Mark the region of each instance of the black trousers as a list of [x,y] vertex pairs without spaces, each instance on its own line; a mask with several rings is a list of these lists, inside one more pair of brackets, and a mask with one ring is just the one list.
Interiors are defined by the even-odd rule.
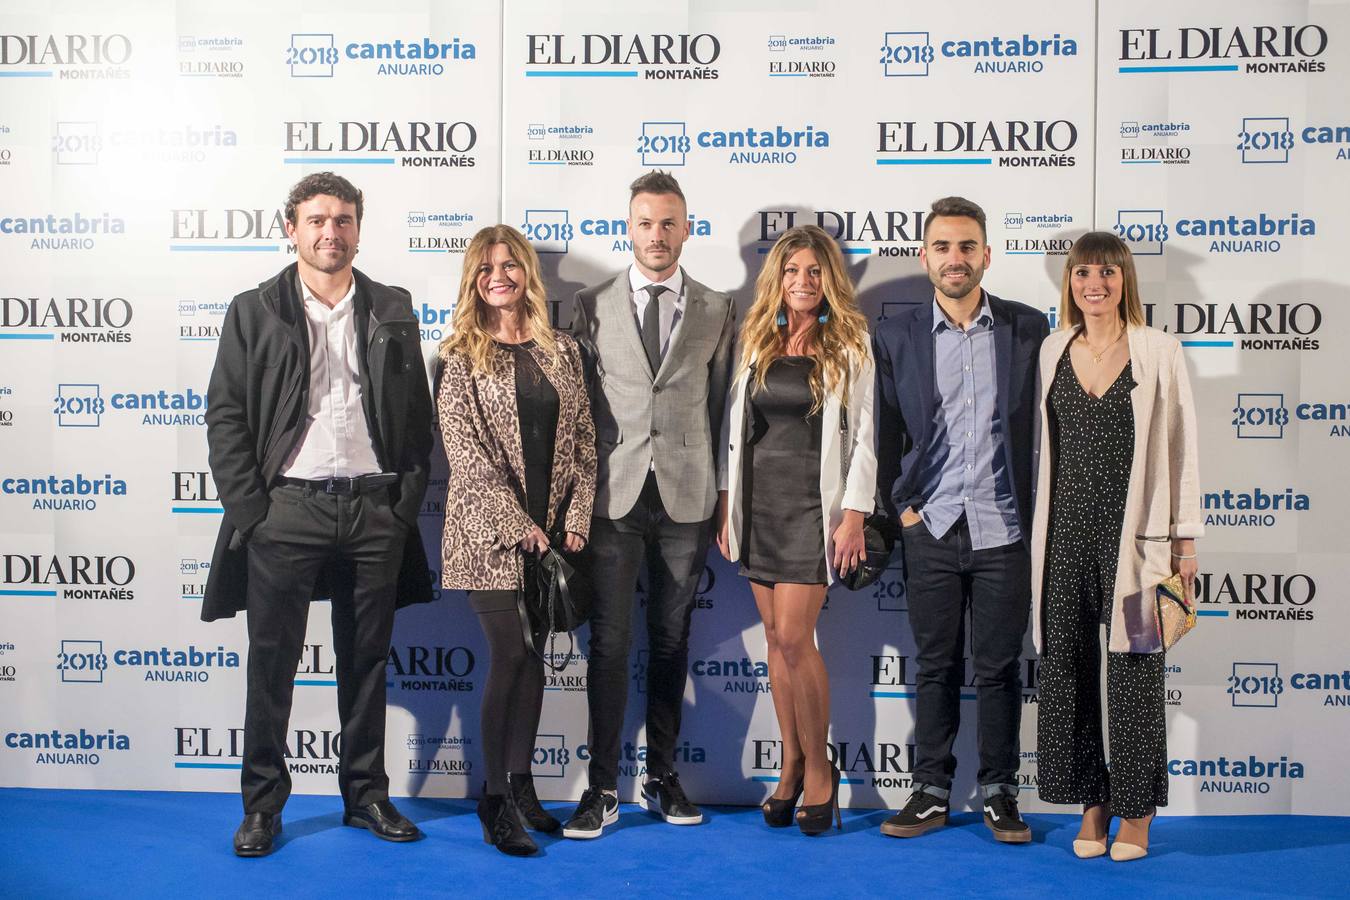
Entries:
[[[1038,745],[1038,796],[1046,802],[1090,805],[1109,802],[1114,816],[1139,818],[1168,803],[1164,654],[1108,652],[1106,697],[1108,733],[1104,742],[1102,722],[1100,623],[1105,620],[1109,647],[1114,570],[1108,587],[1100,567],[1089,553],[1069,559],[1050,559],[1044,605],[1045,628],[1039,672]],[[1106,742],[1110,748],[1108,768]]]
[[320,494],[309,488],[285,486],[272,489],[270,511],[248,540],[247,621],[249,640],[242,788],[244,812],[279,813],[290,795],[291,781],[286,759],[288,726],[296,671],[303,647],[310,598],[322,570],[332,591],[331,610],[339,720],[339,786],[347,809],[388,798],[388,778],[384,768],[386,668],[393,623],[397,580],[407,528],[392,513],[386,490],[355,496]]
[[1022,694],[1020,655],[1030,610],[1030,554],[1023,542],[977,551],[972,549],[968,526],[964,517],[939,539],[932,536],[923,522],[901,530],[905,556],[909,617],[917,648],[916,764],[912,782],[949,792],[956,764],[952,749],[960,724],[960,696],[965,674],[964,635],[966,614],[969,610],[974,678],[977,698],[979,767],[977,779],[986,796],[998,789],[1016,791]]
[[688,639],[694,594],[705,568],[710,534],[709,521],[679,524],[669,518],[661,501],[654,474],[649,474],[635,507],[621,519],[594,518],[590,534],[595,600],[590,623],[588,698],[590,721],[589,783],[593,788],[616,789],[620,743],[627,702],[629,654],[634,595],[641,563],[646,559],[649,575],[647,598],[648,647],[646,731],[648,776],[673,772],[673,754],[680,726],[688,663]]

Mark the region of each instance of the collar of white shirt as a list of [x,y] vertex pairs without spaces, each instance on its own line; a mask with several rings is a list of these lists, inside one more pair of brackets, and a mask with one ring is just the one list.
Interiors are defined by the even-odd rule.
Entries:
[[644,307],[649,297],[644,288],[651,284],[657,284],[676,294],[676,309],[682,308],[684,300],[683,289],[683,275],[682,268],[677,266],[671,276],[664,281],[654,282],[647,278],[634,263],[629,270],[630,290],[640,307]]
[[[346,292],[340,300],[330,309],[335,313],[342,311],[350,307],[350,302],[354,296],[355,290],[355,280],[353,276]],[[305,283],[302,277],[297,272],[297,278],[304,303],[315,302],[327,306]]]

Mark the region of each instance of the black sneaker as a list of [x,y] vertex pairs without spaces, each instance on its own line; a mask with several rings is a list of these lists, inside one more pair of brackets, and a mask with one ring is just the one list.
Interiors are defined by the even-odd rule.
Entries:
[[882,833],[889,836],[906,838],[919,836],[931,830],[945,826],[948,818],[948,802],[921,790],[914,790],[904,808],[884,822],[880,827]]
[[562,832],[564,837],[575,839],[593,839],[602,835],[604,827],[616,823],[618,816],[618,802],[616,797],[599,788],[592,787],[585,790],[574,813],[564,826]]
[[687,797],[674,771],[654,777],[646,782],[643,789],[643,799],[648,810],[672,825],[697,825],[703,821],[703,814]]
[[1007,843],[1026,843],[1031,841],[1032,836],[1030,827],[1021,819],[1018,809],[1016,797],[1006,793],[1000,792],[984,800],[984,822],[991,830],[997,841]]

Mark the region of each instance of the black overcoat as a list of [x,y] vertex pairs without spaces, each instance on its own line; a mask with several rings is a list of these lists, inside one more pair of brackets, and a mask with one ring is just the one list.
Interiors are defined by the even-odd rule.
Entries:
[[[247,592],[247,537],[266,516],[270,502],[268,488],[301,437],[308,404],[310,350],[296,263],[273,278],[234,298],[225,316],[217,356],[208,388],[207,431],[210,468],[225,512],[208,575],[201,615],[204,622],[231,616],[245,608]],[[391,488],[392,510],[409,531],[399,576],[397,607],[432,600],[431,580],[423,544],[417,529],[418,514],[426,489],[433,432],[430,396],[420,348],[420,334],[408,291],[375,282],[353,269],[356,288],[353,299],[360,359],[360,377],[365,415],[383,470],[401,476]],[[321,579],[314,596],[327,596],[328,585]]]

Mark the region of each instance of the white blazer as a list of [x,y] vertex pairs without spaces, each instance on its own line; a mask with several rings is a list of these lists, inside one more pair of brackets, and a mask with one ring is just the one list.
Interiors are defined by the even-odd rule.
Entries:
[[[838,394],[829,392],[821,412],[820,492],[828,584],[834,584],[837,579],[832,564],[832,536],[842,520],[844,508],[870,515],[875,509],[876,479],[876,461],[874,441],[874,366],[870,344],[861,363],[850,372],[848,415],[842,416]],[[728,492],[728,541],[731,561],[739,560],[739,542],[743,523],[741,490],[747,395],[751,374],[748,369],[733,380],[724,416],[722,438],[723,453],[719,454],[718,489]],[[847,485],[842,477],[841,461],[843,452],[850,453]]]
[[[1162,650],[1157,632],[1155,594],[1157,584],[1172,574],[1171,539],[1202,538],[1204,531],[1198,475],[1197,426],[1188,373],[1181,344],[1174,336],[1148,326],[1129,326],[1128,341],[1135,388],[1131,395],[1134,429],[1134,446],[1121,531],[1112,607],[1110,652],[1153,653]],[[1042,598],[1053,465],[1047,401],[1059,360],[1080,326],[1052,333],[1041,345],[1039,364],[1040,427],[1031,550],[1032,562],[1033,639],[1038,653],[1043,648],[1043,619]]]

